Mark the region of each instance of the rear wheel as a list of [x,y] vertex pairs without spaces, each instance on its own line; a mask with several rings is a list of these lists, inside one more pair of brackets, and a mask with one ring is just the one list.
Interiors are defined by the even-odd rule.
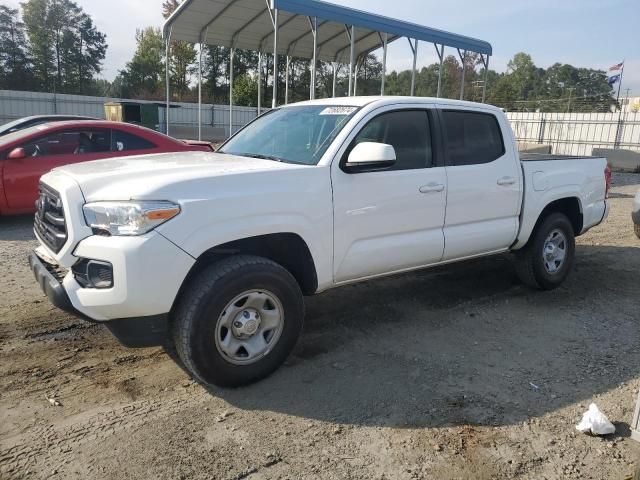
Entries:
[[637,237],[640,239],[640,224],[635,224],[634,226],[634,230]]
[[575,254],[575,241],[573,227],[566,215],[559,213],[553,213],[544,219],[536,229],[528,243],[524,248],[516,253],[516,270],[522,282],[534,288],[549,290],[558,287],[567,277],[571,270]]
[[302,329],[304,314],[303,298],[298,284],[289,272],[279,265],[265,258],[245,255],[237,255],[218,262],[207,268],[191,281],[179,303],[172,320],[173,338],[178,356],[190,373],[203,382],[220,386],[238,386],[256,381],[267,376],[281,365],[294,347]]

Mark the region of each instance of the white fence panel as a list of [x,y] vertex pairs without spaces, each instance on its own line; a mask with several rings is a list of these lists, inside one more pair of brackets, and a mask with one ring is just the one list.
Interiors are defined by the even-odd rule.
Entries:
[[[154,102],[150,101],[104,97],[93,97],[76,95],[0,90],[0,125],[16,119],[31,115],[54,114],[84,115],[104,119],[104,103],[125,101],[126,102],[155,103],[159,104],[159,131],[166,131],[166,122],[164,102],[160,101]],[[198,135],[198,105],[194,103],[172,102],[170,112],[170,125],[176,126],[181,135],[194,140]],[[224,129],[224,136],[229,137],[229,105],[202,104],[202,126]],[[257,117],[257,108],[234,106],[233,117],[233,133]]]
[[623,112],[609,113],[551,113],[529,112],[508,112],[507,114],[520,147],[526,144],[534,144],[551,145],[553,153],[575,155],[591,155],[593,148],[626,149],[640,152],[640,113]]
[[[519,145],[530,144],[551,145],[553,154],[591,155],[593,148],[620,148],[640,152],[640,113],[565,113],[507,112]],[[0,91],[0,124],[25,116],[41,114],[72,114],[104,118],[104,102],[130,101],[159,104],[159,131],[166,131],[164,102],[147,102],[139,100],[19,91]],[[175,128],[172,132],[182,138],[198,139],[198,104],[171,102],[170,121]],[[215,131],[225,137],[229,137],[229,105],[202,104],[203,140]],[[257,108],[234,106],[233,115],[233,133],[257,117]]]

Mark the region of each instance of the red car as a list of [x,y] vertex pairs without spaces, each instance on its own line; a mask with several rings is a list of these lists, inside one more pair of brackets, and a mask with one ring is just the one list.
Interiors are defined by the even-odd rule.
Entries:
[[212,146],[205,142],[190,142],[177,140],[149,129],[131,124],[107,121],[82,120],[41,124],[0,137],[0,215],[31,213],[35,211],[35,202],[38,197],[38,183],[41,176],[56,167],[68,164],[106,158],[168,152],[191,151],[213,151]]

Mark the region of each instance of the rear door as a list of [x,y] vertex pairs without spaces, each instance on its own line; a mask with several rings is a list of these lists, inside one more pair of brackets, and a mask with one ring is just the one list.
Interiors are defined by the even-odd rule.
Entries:
[[[445,207],[446,183],[445,168],[438,163],[434,150],[433,112],[422,104],[421,108],[401,109],[390,107],[373,112],[356,128],[340,161],[334,161],[332,168],[332,181],[334,200],[334,278],[337,283],[408,269],[439,262],[442,257],[444,246],[443,228]],[[397,153],[396,165],[384,170],[350,173],[343,168],[348,155],[356,144],[364,141],[391,144]]]
[[513,142],[504,140],[502,133],[503,129],[510,128],[505,119],[485,110],[445,108],[439,110],[447,159],[446,174],[448,182],[446,216],[444,229],[445,249],[443,261],[506,249],[513,243],[516,237],[521,200],[521,177],[520,166]]
[[49,133],[18,146],[24,148],[27,157],[20,159],[6,159],[4,169],[4,187],[8,206],[13,210],[27,212],[35,209],[34,205],[38,195],[38,184],[40,177],[54,168],[64,165],[103,158],[111,157],[110,146],[110,129],[73,128]]

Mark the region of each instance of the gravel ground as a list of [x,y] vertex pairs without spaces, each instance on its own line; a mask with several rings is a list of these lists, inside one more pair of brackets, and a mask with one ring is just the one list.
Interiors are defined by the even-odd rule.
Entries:
[[[579,239],[575,271],[563,287],[551,292],[536,292],[519,285],[508,256],[500,256],[338,289],[309,299],[306,328],[298,347],[286,365],[265,381],[245,388],[208,390],[193,381],[159,348],[131,350],[120,346],[102,326],[89,324],[54,309],[41,294],[26,265],[25,255],[34,245],[30,218],[0,218],[0,478],[189,479],[514,479],[577,478],[622,479],[631,475],[640,459],[640,445],[630,439],[630,424],[640,381],[639,323],[640,242],[633,234],[630,218],[631,198],[640,185],[640,175],[615,175],[610,220]],[[590,402],[596,402],[616,425],[617,433],[604,439],[577,433],[575,426]]]

